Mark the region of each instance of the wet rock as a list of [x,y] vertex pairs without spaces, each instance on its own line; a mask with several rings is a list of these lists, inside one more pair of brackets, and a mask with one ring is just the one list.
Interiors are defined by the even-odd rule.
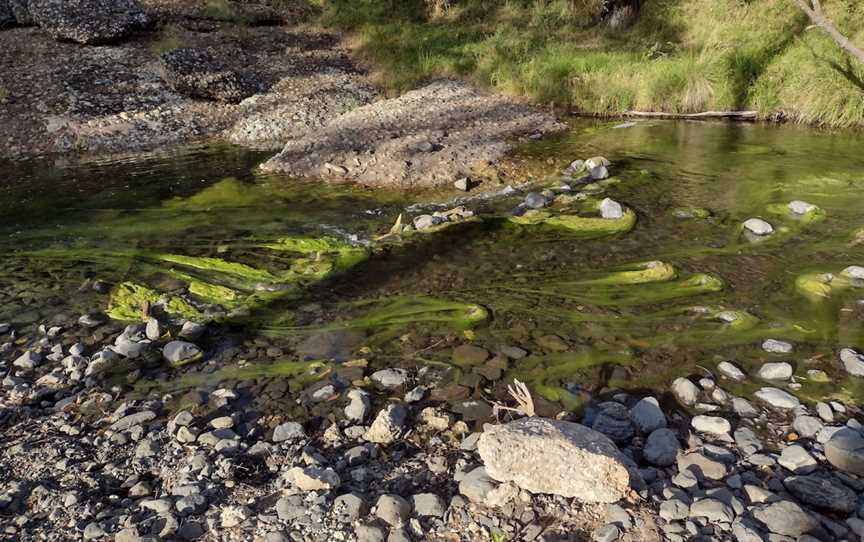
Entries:
[[780,389],[771,387],[763,387],[754,393],[755,397],[775,408],[786,410],[792,410],[800,405],[800,401],[794,396]]
[[725,435],[732,431],[732,427],[728,420],[720,417],[701,415],[696,415],[691,421],[692,427],[697,431],[717,435]]
[[422,230],[430,228],[443,223],[445,221],[442,217],[426,214],[417,216],[413,219],[412,223],[415,229]]
[[386,494],[379,497],[376,506],[375,515],[386,523],[392,526],[398,526],[403,524],[410,515],[411,507],[407,501],[398,495]]
[[172,364],[182,364],[187,363],[200,356],[202,352],[200,348],[194,344],[182,341],[171,341],[164,346],[162,353],[165,360]]
[[765,526],[770,532],[786,536],[797,537],[812,532],[817,532],[820,526],[819,521],[793,501],[781,500],[775,502],[756,506],[751,511],[753,517]]
[[841,362],[846,372],[854,376],[864,377],[864,356],[851,348],[846,348],[841,350],[840,357]]
[[307,467],[295,467],[286,472],[285,477],[286,481],[293,484],[298,488],[304,491],[327,491],[338,488],[341,483],[340,477],[334,470],[329,468]]
[[657,400],[653,397],[647,397],[638,401],[630,410],[630,418],[642,434],[649,434],[658,429],[666,427],[667,421],[664,413],[660,408]]
[[824,445],[824,452],[826,457],[831,464],[838,469],[864,477],[864,438],[859,431],[847,428],[842,428],[833,434],[833,435]]
[[773,339],[767,339],[762,343],[762,347],[766,352],[780,354],[787,354],[792,352],[794,348],[792,344],[787,342]]
[[609,177],[609,172],[605,166],[600,165],[590,169],[589,174],[592,180],[596,181],[605,179]]
[[488,359],[489,353],[486,349],[474,345],[466,344],[456,347],[453,351],[452,356],[452,360],[455,364],[463,367],[479,365]]
[[365,339],[365,335],[362,331],[348,330],[328,331],[310,336],[299,345],[296,350],[301,359],[308,361],[313,360],[331,360],[339,362],[343,362],[350,359],[355,349],[360,346]]
[[817,209],[815,205],[799,200],[795,200],[790,202],[787,206],[790,211],[795,214],[799,215],[803,215],[808,213]]
[[489,476],[501,482],[512,481],[521,488],[532,492],[548,493],[570,497],[577,497],[584,502],[616,502],[629,490],[630,477],[620,452],[606,436],[584,426],[568,422],[530,417],[501,425],[488,427],[478,441],[478,450]]
[[605,219],[621,219],[624,215],[624,211],[621,204],[609,198],[606,198],[601,201],[599,208],[601,217]]
[[688,379],[683,377],[679,377],[672,383],[672,390],[673,394],[681,405],[691,407],[697,403],[701,394],[701,390],[691,381]]
[[845,514],[855,512],[858,502],[858,498],[855,492],[845,486],[838,480],[832,477],[824,477],[813,475],[806,476],[790,476],[782,482],[789,491],[805,504],[824,511]]
[[408,378],[408,373],[406,370],[397,368],[390,368],[377,371],[370,376],[371,380],[378,385],[383,388],[392,390],[402,388],[407,384]]
[[137,0],[29,0],[29,13],[35,23],[57,40],[67,40],[89,45],[111,43],[128,36],[136,30],[146,28],[149,24],[148,18]]
[[272,440],[276,443],[292,440],[304,439],[306,435],[302,425],[296,422],[287,422],[277,426],[274,430]]
[[758,411],[748,400],[738,397],[734,397],[732,400],[732,407],[734,412],[741,418],[756,418],[760,415]]
[[854,266],[849,266],[842,270],[840,274],[851,279],[855,280],[864,281],[864,266],[852,265]]
[[550,334],[551,335],[544,335],[538,338],[537,341],[538,346],[542,349],[549,352],[563,352],[568,350],[569,346],[566,341],[559,336]]
[[393,403],[381,410],[371,426],[363,436],[364,440],[381,444],[389,444],[397,440],[400,436],[408,414],[408,410],[404,405],[397,403]]
[[833,423],[835,418],[834,417],[834,413],[830,406],[826,403],[821,401],[816,403],[816,410],[817,414],[822,421],[826,423]]
[[10,4],[8,0],[0,0],[0,29],[16,25],[16,20],[14,15]]
[[544,195],[537,193],[533,192],[527,194],[523,204],[530,209],[539,209],[544,207],[548,204],[547,200]]
[[733,379],[731,380],[741,381],[746,379],[746,375],[735,365],[729,361],[725,361],[718,364],[717,368],[720,373],[728,378]]
[[589,170],[599,167],[608,167],[612,164],[608,159],[602,156],[596,156],[588,159],[584,161],[584,167]]
[[670,429],[664,428],[660,428],[652,432],[647,439],[643,451],[643,456],[645,460],[654,465],[661,467],[669,466],[675,463],[680,450],[680,446],[675,432]]
[[145,334],[147,338],[152,341],[156,341],[159,340],[162,334],[162,329],[160,324],[158,320],[154,318],[150,318],[147,322],[145,329]]
[[744,229],[757,236],[766,236],[774,233],[774,228],[767,222],[758,218],[752,218],[745,221],[743,224]]
[[789,470],[797,474],[804,474],[814,471],[818,464],[817,462],[801,445],[791,445],[784,448],[778,460],[779,464]]
[[630,419],[629,412],[625,406],[619,403],[613,402],[605,402],[598,405],[599,412],[594,420],[592,424],[592,428],[608,437],[614,442],[618,444],[628,443],[634,434],[634,429]]
[[766,380],[788,380],[793,375],[793,368],[789,363],[781,362],[775,362],[771,363],[767,363],[761,366],[757,374],[758,374],[759,378]]

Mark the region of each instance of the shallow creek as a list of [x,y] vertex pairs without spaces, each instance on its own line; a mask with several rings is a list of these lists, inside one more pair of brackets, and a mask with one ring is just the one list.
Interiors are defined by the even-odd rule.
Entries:
[[[733,360],[750,373],[767,361],[789,361],[795,368],[791,391],[808,400],[836,397],[856,404],[864,391],[861,381],[845,374],[837,358],[840,347],[864,348],[864,283],[840,273],[849,266],[864,264],[864,137],[788,127],[733,124],[646,122],[619,129],[614,122],[576,121],[568,134],[522,146],[513,158],[532,174],[530,190],[559,189],[562,171],[574,159],[602,155],[610,160],[611,179],[559,193],[566,200],[613,198],[635,214],[634,226],[591,236],[546,220],[521,224],[508,219],[526,192],[463,202],[477,217],[427,232],[385,236],[401,213],[406,224],[415,215],[456,206],[456,191],[421,196],[423,201],[448,201],[447,205],[417,204],[413,196],[307,183],[256,173],[256,166],[268,155],[230,147],[198,147],[151,155],[70,163],[36,162],[3,165],[5,179],[0,188],[0,320],[24,329],[63,315],[105,311],[119,323],[140,321],[145,311],[168,320],[211,320],[213,333],[281,348],[276,360],[243,359],[244,372],[209,360],[177,369],[190,379],[173,382],[182,387],[229,378],[287,375],[333,366],[330,362],[300,365],[293,347],[320,330],[349,330],[364,334],[364,354],[373,365],[420,364],[452,367],[452,346],[470,341],[494,351],[502,344],[519,345],[532,355],[503,367],[501,376],[522,378],[544,399],[577,409],[583,393],[607,386],[665,390],[673,377],[714,368],[720,361]],[[774,234],[759,239],[742,231],[743,221],[759,216],[774,226]],[[792,353],[769,354],[761,347],[765,338],[792,342]],[[805,215],[792,214],[787,205],[796,199],[816,206]],[[749,394],[761,383],[751,378],[734,392]],[[210,353],[219,349],[219,340],[210,337]],[[551,207],[554,217],[571,212]],[[455,367],[457,380],[469,368]]]

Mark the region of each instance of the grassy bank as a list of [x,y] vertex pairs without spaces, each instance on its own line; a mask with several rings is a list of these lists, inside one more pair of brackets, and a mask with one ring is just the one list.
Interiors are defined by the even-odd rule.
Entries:
[[[352,34],[360,51],[380,72],[381,83],[394,91],[403,91],[437,75],[469,76],[504,92],[591,113],[612,114],[635,110],[684,113],[711,110],[757,109],[762,116],[836,127],[864,126],[864,68],[848,58],[822,31],[808,28],[808,21],[791,0],[645,0],[638,20],[627,29],[614,29],[594,17],[594,0],[319,0],[321,23]],[[857,43],[864,43],[864,4],[858,0],[828,0],[824,7],[840,30]]]

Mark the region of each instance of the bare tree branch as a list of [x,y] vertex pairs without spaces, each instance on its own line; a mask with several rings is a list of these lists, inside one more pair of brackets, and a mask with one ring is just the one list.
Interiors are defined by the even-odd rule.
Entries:
[[842,48],[862,63],[864,63],[864,51],[853,44],[850,40],[840,33],[829,19],[824,15],[820,0],[795,0],[798,5],[808,16],[813,23],[830,35],[835,42]]

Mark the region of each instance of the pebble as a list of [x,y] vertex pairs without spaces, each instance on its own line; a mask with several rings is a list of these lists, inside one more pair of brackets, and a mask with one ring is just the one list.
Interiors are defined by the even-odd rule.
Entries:
[[365,440],[381,444],[389,444],[395,442],[400,436],[408,414],[408,411],[404,404],[397,403],[392,403],[379,412],[373,423],[363,436]]
[[760,236],[766,236],[774,233],[774,228],[767,222],[758,218],[750,218],[743,223],[744,228],[751,233]]
[[349,404],[345,407],[344,411],[346,418],[352,421],[362,423],[369,414],[371,407],[371,399],[367,392],[357,389],[352,389],[346,395],[349,400]]
[[734,364],[728,361],[725,361],[718,364],[717,368],[720,373],[728,378],[733,380],[740,381],[747,379],[745,373]]
[[759,378],[766,380],[788,380],[793,375],[793,368],[789,363],[781,362],[773,362],[771,363],[767,363],[761,366],[758,372]]
[[792,353],[794,348],[792,344],[787,342],[773,339],[766,339],[762,344],[762,348],[767,352],[771,353],[784,354]]
[[608,524],[594,531],[592,534],[592,540],[595,542],[613,542],[619,539],[621,535],[620,529],[616,525]]

